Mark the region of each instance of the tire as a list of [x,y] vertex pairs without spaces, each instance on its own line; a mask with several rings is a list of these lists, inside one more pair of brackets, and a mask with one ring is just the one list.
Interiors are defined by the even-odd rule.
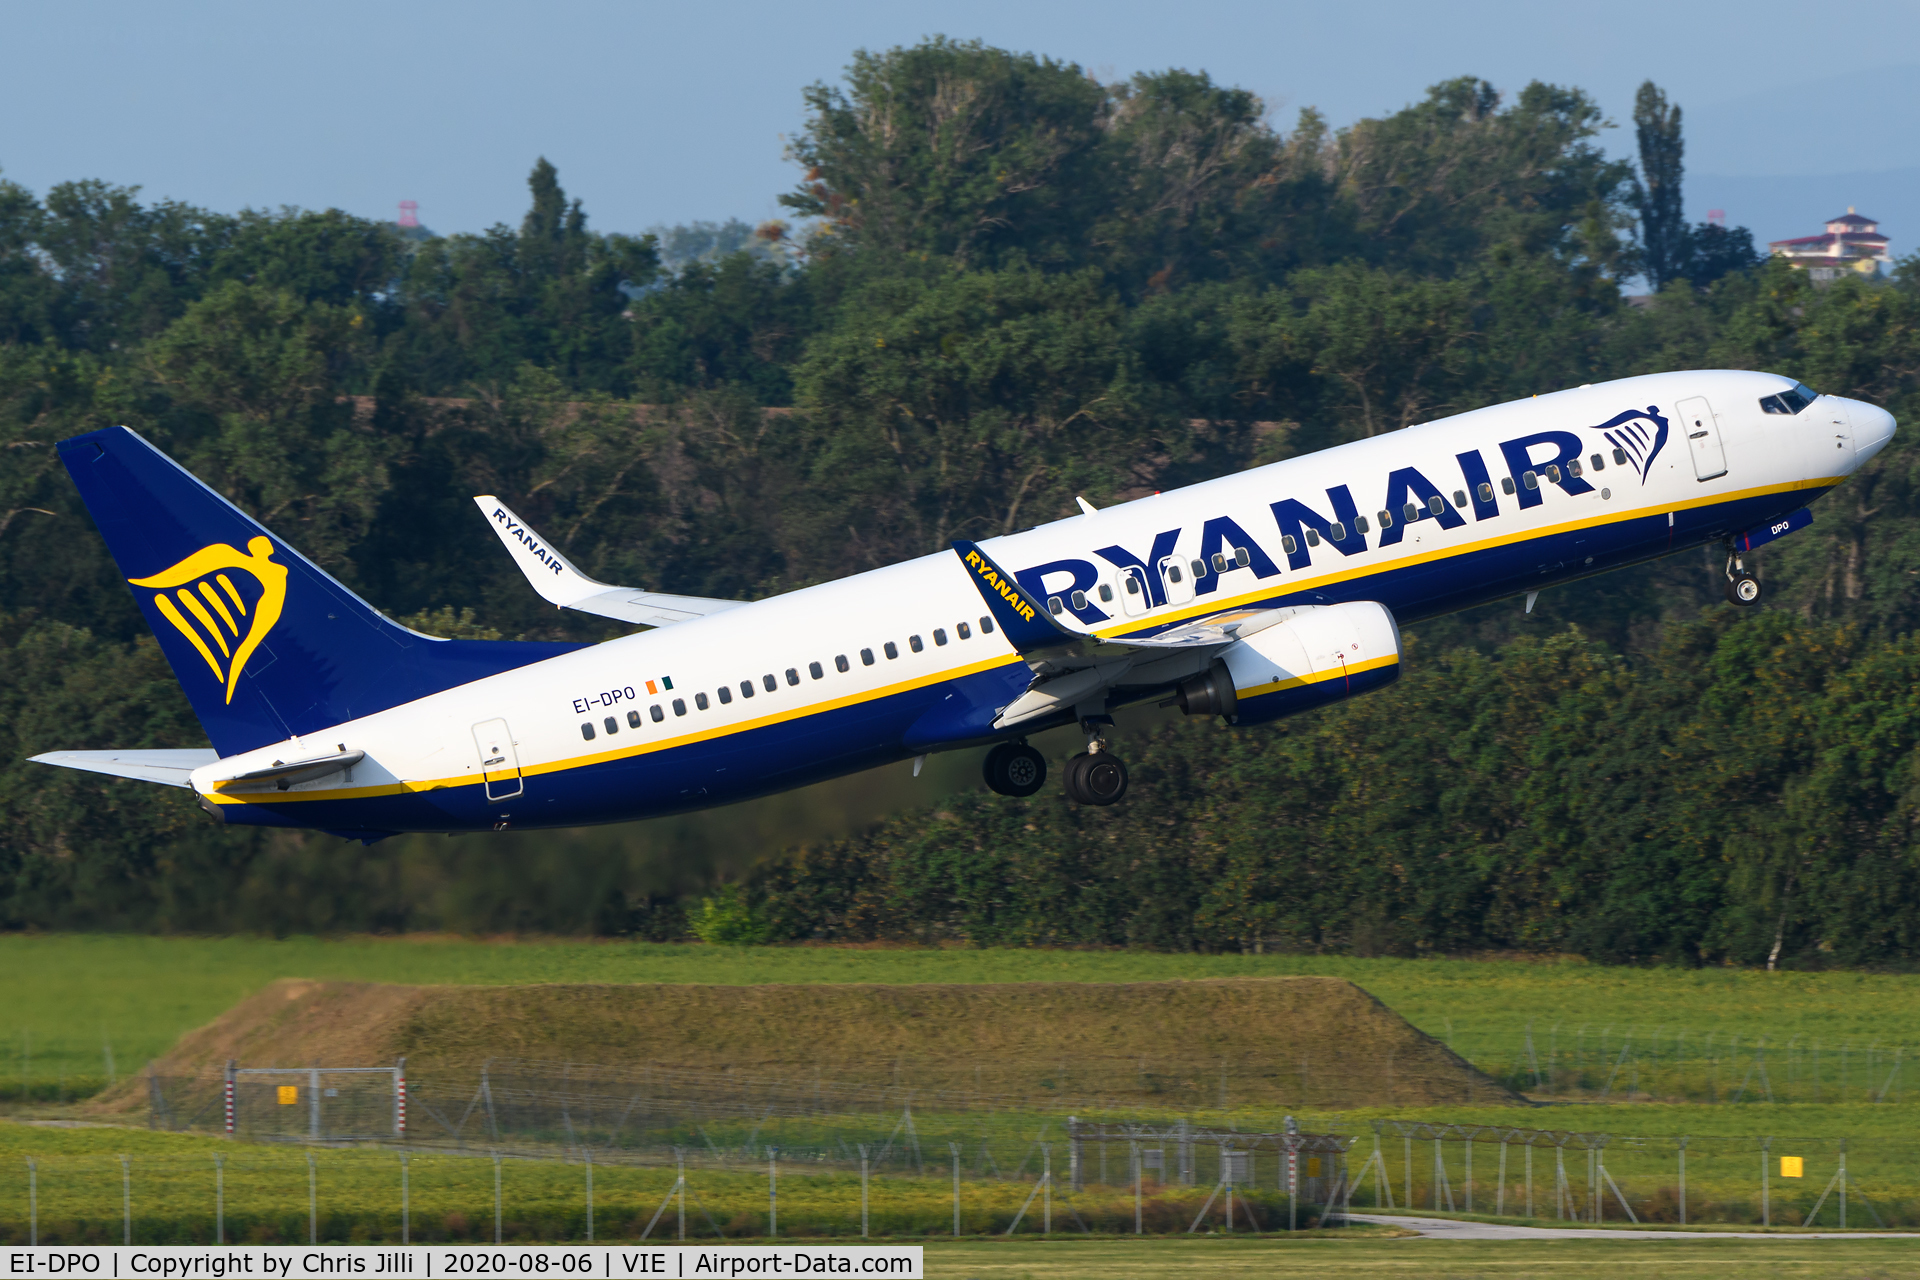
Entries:
[[987,755],[983,768],[985,780],[990,789],[999,794],[1019,798],[1031,796],[1040,790],[1045,783],[1047,771],[1045,759],[1038,751],[1024,743],[1002,743],[993,748]]
[[1748,607],[1758,604],[1764,591],[1757,578],[1743,574],[1736,577],[1729,581],[1725,589],[1726,599],[1737,606]]
[[1064,777],[1065,789],[1070,799],[1081,804],[1096,806],[1112,805],[1124,797],[1129,785],[1129,776],[1124,762],[1109,752],[1083,754],[1073,757],[1068,763]]

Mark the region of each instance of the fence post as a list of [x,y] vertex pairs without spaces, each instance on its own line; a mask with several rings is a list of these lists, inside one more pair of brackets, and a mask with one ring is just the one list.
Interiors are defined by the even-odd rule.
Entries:
[[406,1130],[406,1104],[405,1057],[401,1056],[397,1061],[395,1071],[395,1092],[394,1129],[396,1137],[404,1137]]
[[1043,1235],[1050,1235],[1051,1223],[1051,1179],[1050,1144],[1042,1144],[1043,1160],[1042,1192],[1043,1198]]
[[948,1141],[952,1162],[953,1214],[953,1236],[957,1238],[961,1233],[960,1227],[961,1211],[960,1182],[960,1143]]
[[409,1154],[403,1151],[399,1153],[402,1172],[401,1188],[402,1228],[402,1245],[410,1244],[410,1179]]
[[1679,1173],[1679,1224],[1685,1226],[1687,1221],[1686,1168],[1687,1135],[1682,1135],[1679,1139],[1678,1157]]
[[[236,1130],[236,1062],[229,1059],[226,1065],[224,1084],[224,1125],[225,1135],[229,1138],[234,1137]],[[157,1082],[157,1078],[150,1074],[150,1080]]]
[[684,1241],[686,1232],[685,1225],[685,1194],[686,1186],[684,1168],[684,1148],[676,1148],[677,1175],[677,1239]]
[[216,1244],[224,1244],[224,1154],[215,1154],[214,1159],[216,1167]]
[[777,1147],[767,1146],[769,1189],[769,1238],[777,1238]]
[[1532,1168],[1534,1147],[1531,1136],[1525,1146],[1524,1164],[1526,1216],[1530,1219],[1534,1217],[1534,1197],[1533,1192],[1534,1184]]
[[1414,1202],[1412,1194],[1412,1183],[1411,1128],[1403,1128],[1404,1204],[1410,1209]]
[[130,1157],[122,1153],[118,1158],[121,1164],[123,1173],[123,1245],[131,1246],[130,1180]]
[[1847,1229],[1847,1184],[1846,1141],[1843,1137],[1840,1142],[1839,1159],[1839,1199],[1840,1227],[1843,1231]]
[[1465,1211],[1470,1214],[1474,1212],[1474,1194],[1472,1158],[1475,1130],[1469,1130],[1466,1135],[1464,1147],[1464,1170],[1463,1174],[1465,1205]]
[[858,1146],[861,1164],[861,1229],[863,1238],[869,1238],[869,1179],[870,1171],[869,1148],[865,1143]]
[[319,1073],[317,1069],[309,1068],[309,1079],[310,1140],[317,1141],[321,1138],[321,1118]]
[[29,1244],[37,1246],[37,1165],[35,1160],[29,1156],[26,1161],[29,1172],[29,1217],[30,1237]]
[[1135,1198],[1135,1235],[1143,1235],[1143,1198],[1144,1160],[1138,1141],[1131,1141],[1130,1150],[1133,1166]]
[[310,1151],[306,1153],[306,1158],[309,1174],[310,1244],[317,1244],[317,1172],[314,1154]]
[[585,1166],[587,1226],[587,1241],[590,1245],[594,1239],[594,1212],[593,1167],[591,1148],[583,1148]]
[[501,1177],[501,1157],[496,1149],[491,1154],[494,1173],[494,1241],[497,1246],[502,1240]]
[[1504,1196],[1506,1180],[1509,1134],[1501,1133],[1496,1193],[1496,1216],[1504,1216]]
[[1762,1187],[1763,1226],[1770,1226],[1770,1137],[1762,1139],[1762,1158],[1761,1163]]

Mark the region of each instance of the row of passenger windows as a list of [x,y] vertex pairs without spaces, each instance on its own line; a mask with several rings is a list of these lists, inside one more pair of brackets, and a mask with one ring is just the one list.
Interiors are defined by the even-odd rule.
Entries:
[[[780,680],[771,672],[759,678],[764,692],[773,693],[780,689]],[[756,696],[755,681],[749,679],[738,682],[740,699],[751,699]],[[735,696],[732,686],[722,685],[714,693],[721,705],[732,704]],[[693,694],[693,709],[706,712],[712,705],[706,691]],[[619,732],[620,724],[618,717],[608,716],[601,721],[604,732],[611,736]],[[872,648],[863,648],[857,652],[862,666],[873,666],[878,661]],[[802,682],[799,668],[788,668],[783,672],[787,686],[799,686]],[[666,711],[657,702],[647,709],[651,722],[660,723],[666,719]],[[888,661],[898,659],[901,653],[895,642],[887,641],[880,649]],[[955,633],[962,642],[973,636],[972,624],[963,621],[955,625]],[[825,679],[824,665],[816,661],[808,663],[807,674],[814,680]],[[909,636],[907,644],[910,652],[921,653],[926,647],[923,638],[917,634]],[[645,723],[637,709],[628,711],[625,718],[628,727],[638,729]],[[949,637],[945,628],[936,628],[931,633],[935,647],[948,645]],[[590,741],[596,738],[596,727],[590,720],[580,724],[582,739]],[[849,657],[843,654],[834,658],[836,672],[847,673],[852,669]],[[981,635],[991,635],[995,628],[991,617],[983,616],[977,620]],[[688,709],[685,699],[675,698],[670,704],[674,716],[686,716]]]

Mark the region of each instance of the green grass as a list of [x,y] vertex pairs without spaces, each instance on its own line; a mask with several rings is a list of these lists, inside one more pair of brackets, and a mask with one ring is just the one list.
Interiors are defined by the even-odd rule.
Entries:
[[[1687,1030],[1683,1054],[1700,1055],[1709,1031],[1719,1037],[1713,1096],[1725,1097],[1737,1083],[1743,1059],[1728,1057],[1730,1036],[1739,1035],[1749,1054],[1758,1037],[1768,1038],[1777,1093],[1804,1098],[1809,1045],[1823,1043],[1823,1087],[1837,1086],[1838,1045],[1850,1042],[1850,1086],[1861,1097],[1868,1087],[1865,1054],[1874,1053],[1875,1088],[1888,1071],[1887,1045],[1920,1041],[1920,975],[1612,968],[1588,964],[1024,950],[738,948],[573,941],[496,942],[452,939],[204,939],[106,935],[0,935],[0,971],[8,996],[0,1005],[0,1096],[18,1096],[23,1086],[40,1098],[99,1087],[108,1043],[123,1075],[268,981],[281,977],[425,983],[641,982],[924,982],[1123,981],[1253,975],[1322,974],[1351,978],[1421,1028],[1488,1070],[1511,1075],[1523,1061],[1524,1035],[1532,1023],[1537,1057],[1566,1083],[1601,1088],[1629,1028],[1635,1029],[1635,1054],[1651,1053],[1643,1086],[1657,1083],[1676,1030]],[[1703,1058],[1697,1069],[1680,1062],[1668,1081],[1688,1097],[1707,1079]],[[1796,1071],[1800,1093],[1787,1088]]]

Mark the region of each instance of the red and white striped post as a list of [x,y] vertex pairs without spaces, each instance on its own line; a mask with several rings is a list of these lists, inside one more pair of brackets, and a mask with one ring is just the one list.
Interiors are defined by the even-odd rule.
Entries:
[[395,1135],[404,1138],[406,1131],[406,1084],[404,1072],[405,1057],[397,1059],[395,1071]]
[[224,1127],[226,1136],[230,1138],[235,1135],[236,1119],[235,1077],[236,1066],[234,1060],[229,1060],[226,1066],[224,1086]]

